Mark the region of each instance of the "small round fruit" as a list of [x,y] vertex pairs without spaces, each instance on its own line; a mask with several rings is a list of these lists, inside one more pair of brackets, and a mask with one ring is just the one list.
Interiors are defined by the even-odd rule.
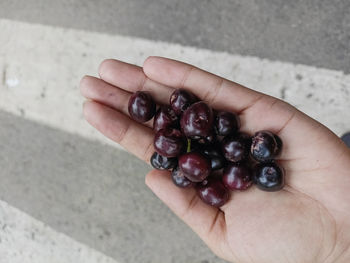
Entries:
[[258,164],[255,168],[254,179],[254,181],[258,188],[265,191],[269,191],[269,192],[281,190],[284,186],[285,181],[284,178],[284,169],[277,164],[273,162],[269,162],[271,163],[262,163]]
[[200,198],[203,202],[212,206],[219,207],[220,207],[226,203],[229,199],[230,195],[229,190],[225,187],[221,181],[213,178],[209,179],[211,180],[205,180],[204,182],[197,185],[197,193]]
[[246,159],[249,153],[249,151],[251,140],[248,134],[241,133],[237,135],[230,135],[224,138],[222,142],[222,151],[224,155],[224,156],[228,161],[235,162],[240,162]]
[[211,169],[210,160],[204,155],[198,152],[190,152],[185,154],[184,154],[179,157],[178,162],[180,170],[185,174],[187,178],[193,182],[199,182],[203,181],[206,177],[208,177],[211,171]]
[[258,161],[263,162],[267,162],[272,160],[278,156],[278,155],[281,151],[282,146],[282,142],[280,138],[276,135],[269,131],[257,131],[252,139],[251,152],[252,157]]
[[204,138],[212,134],[213,117],[213,113],[211,108],[204,102],[200,101],[193,104],[183,113],[180,121],[181,129],[185,136],[193,139]]
[[156,110],[156,104],[150,94],[146,92],[138,91],[132,95],[129,100],[128,106],[128,110],[131,117],[138,122],[142,123],[147,121],[151,119],[155,114]]
[[173,169],[171,174],[173,183],[177,186],[181,188],[188,188],[193,186],[195,184],[185,177],[184,173],[180,170],[178,166],[177,167]]
[[173,168],[176,167],[177,163],[177,159],[175,158],[170,158],[163,156],[156,152],[155,151],[151,157],[150,162],[153,168],[160,170],[168,170]]
[[183,151],[184,147],[184,141],[181,132],[178,130],[170,128],[166,128],[166,129],[159,130],[156,134],[154,138],[154,146],[156,151],[161,155],[167,157],[175,157],[177,156]]
[[226,161],[221,152],[218,148],[212,147],[207,147],[202,150],[202,151],[204,154],[208,156],[211,162],[211,169],[213,170],[217,170],[221,169],[225,166],[226,162]]
[[250,168],[244,164],[238,164],[230,163],[224,170],[222,180],[224,184],[228,189],[233,190],[245,190],[249,188],[252,184],[252,172]]
[[172,109],[171,107],[167,106],[161,106],[156,113],[155,118],[154,116],[153,128],[155,132],[157,132],[162,129],[169,127],[173,127],[176,128],[176,126],[179,126],[179,119],[178,117]]
[[181,115],[188,107],[197,101],[198,101],[198,99],[195,95],[190,92],[185,90],[186,89],[176,89],[172,94],[170,98],[170,105],[171,107],[177,115]]
[[229,112],[221,111],[216,115],[215,122],[215,130],[218,135],[223,136],[228,136],[226,135],[237,133],[240,127],[240,122],[239,118],[236,114]]

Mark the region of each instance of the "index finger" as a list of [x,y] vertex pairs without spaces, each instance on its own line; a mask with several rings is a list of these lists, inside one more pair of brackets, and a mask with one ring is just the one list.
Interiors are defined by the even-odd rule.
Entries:
[[208,102],[213,107],[220,109],[241,112],[253,105],[259,100],[264,97],[270,97],[261,93],[247,88],[234,82],[227,80],[209,72],[203,70],[191,65],[178,61],[161,57],[148,57],[144,63],[143,68],[144,73],[151,79],[155,81],[174,88],[183,88],[188,89],[204,101]]

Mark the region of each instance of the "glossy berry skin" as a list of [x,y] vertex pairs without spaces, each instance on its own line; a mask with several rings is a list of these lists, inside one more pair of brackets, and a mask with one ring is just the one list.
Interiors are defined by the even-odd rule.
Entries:
[[239,162],[243,161],[248,157],[251,141],[249,135],[242,133],[235,135],[230,135],[225,137],[222,142],[222,151],[224,156],[228,161],[233,162]]
[[208,156],[211,162],[211,169],[214,170],[218,170],[224,168],[226,161],[221,152],[221,150],[212,146],[213,147],[202,147],[204,148],[202,151],[204,154]]
[[205,180],[204,182],[197,185],[197,193],[201,200],[207,204],[212,205],[210,206],[220,207],[226,203],[229,199],[230,195],[229,190],[225,187],[221,181],[213,178],[209,179],[211,180]]
[[138,91],[132,95],[129,100],[128,106],[128,110],[131,117],[136,121],[141,123],[145,122],[149,120],[155,115],[156,109],[156,104],[150,94],[146,92]]
[[225,167],[223,174],[222,180],[226,188],[230,189],[231,190],[245,190],[249,188],[252,184],[252,171],[247,165],[243,164],[238,164],[232,163]]
[[284,170],[277,164],[273,162],[268,162],[270,163],[262,163],[258,164],[255,168],[254,177],[254,182],[258,188],[262,190],[271,192],[281,190],[284,186],[285,181],[284,178]]
[[184,173],[187,178],[193,182],[199,182],[203,181],[206,177],[208,177],[211,171],[211,169],[210,160],[204,155],[198,152],[190,152],[185,154],[184,154],[179,157],[178,162],[180,170]]
[[177,165],[177,158],[170,158],[163,156],[156,152],[154,152],[154,153],[151,157],[150,162],[153,168],[160,170],[167,170],[175,168]]
[[215,130],[218,135],[222,136],[226,136],[232,134],[237,133],[240,127],[240,121],[237,115],[233,113],[222,111],[217,113],[215,120]]
[[170,105],[171,107],[177,115],[181,115],[188,107],[197,101],[198,101],[198,99],[195,95],[190,92],[185,90],[186,89],[176,89],[172,94],[170,98]]
[[183,151],[184,147],[184,141],[182,135],[180,131],[172,128],[168,128],[160,130],[156,133],[156,134],[154,138],[154,146],[156,151],[161,155],[165,157],[175,157],[177,156]]
[[213,113],[211,108],[204,102],[200,101],[193,104],[183,113],[180,122],[182,133],[187,137],[195,139],[204,138],[212,134],[213,117]]
[[184,173],[180,170],[178,166],[175,168],[174,168],[171,174],[173,183],[177,186],[181,188],[189,188],[193,186],[195,184],[185,177]]
[[269,131],[259,131],[257,132],[256,132],[252,139],[251,152],[252,157],[258,161],[261,162],[267,162],[277,157],[281,150],[282,146],[282,142],[280,138],[276,135]]
[[155,118],[154,116],[153,128],[155,132],[157,132],[162,129],[169,127],[172,127],[177,128],[179,125],[179,119],[178,117],[172,109],[171,107],[167,106],[161,106],[156,113]]

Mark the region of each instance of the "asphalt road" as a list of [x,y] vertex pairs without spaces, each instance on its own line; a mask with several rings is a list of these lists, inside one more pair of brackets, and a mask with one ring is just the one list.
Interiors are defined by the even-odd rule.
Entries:
[[350,2],[346,0],[325,1],[321,0],[297,0],[293,1],[279,0],[247,0],[243,1],[233,0],[216,1],[212,0],[136,0],[127,1],[119,0],[65,0],[57,1],[35,0],[1,0],[0,5],[0,17],[24,21],[116,34],[120,34],[170,42],[246,55],[304,64],[350,72]]

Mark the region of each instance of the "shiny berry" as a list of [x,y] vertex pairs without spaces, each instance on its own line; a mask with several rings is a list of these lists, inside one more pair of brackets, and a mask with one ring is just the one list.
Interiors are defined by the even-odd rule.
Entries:
[[178,125],[179,127],[179,119],[178,117],[172,109],[171,107],[167,106],[161,106],[156,113],[155,117],[154,118],[153,128],[155,132],[157,132],[162,129],[169,127],[174,127],[175,129]]
[[198,98],[190,92],[185,90],[186,89],[176,89],[172,94],[170,98],[170,105],[171,107],[177,115],[181,115],[188,107],[197,101],[198,101]]
[[202,151],[204,154],[208,156],[211,162],[211,169],[213,170],[217,170],[221,169],[225,166],[226,162],[226,161],[221,152],[221,150],[213,146],[209,147],[204,147],[204,149]]
[[150,162],[153,168],[160,170],[168,170],[176,167],[177,165],[177,158],[170,158],[163,156],[156,152],[154,152],[154,153],[151,157]]
[[283,187],[285,182],[284,177],[284,171],[282,167],[281,167],[277,164],[273,162],[268,162],[270,163],[262,163],[258,164],[255,168],[254,177],[254,182],[257,186],[260,189],[266,191],[271,191],[269,192],[281,190]]
[[247,165],[243,164],[239,164],[231,163],[224,169],[222,180],[224,184],[228,189],[233,190],[244,190],[250,187],[252,183],[252,170]]
[[213,117],[213,113],[211,108],[204,102],[200,101],[193,104],[183,113],[180,121],[181,129],[185,136],[196,139],[200,138],[204,138],[212,134]]
[[184,141],[181,132],[178,130],[170,128],[166,128],[166,129],[159,130],[156,134],[154,140],[154,146],[156,151],[161,155],[167,157],[175,157],[177,156],[183,151],[184,147]]
[[252,138],[251,153],[252,157],[258,161],[263,162],[267,162],[277,157],[277,156],[280,152],[282,147],[282,142],[280,138],[276,135],[269,131],[260,131],[255,133],[254,137]]
[[173,183],[177,186],[183,188],[188,188],[193,186],[195,184],[185,177],[184,173],[180,170],[178,166],[175,168],[174,168],[171,174]]
[[184,173],[187,178],[193,182],[199,182],[203,181],[206,177],[208,177],[211,171],[211,169],[210,160],[204,155],[198,152],[190,152],[185,154],[184,154],[179,157],[178,162],[180,170]]
[[223,136],[228,136],[226,135],[237,133],[240,127],[240,121],[237,115],[233,113],[222,111],[217,113],[215,120],[215,130],[218,135]]
[[230,135],[224,138],[222,142],[222,151],[224,155],[224,156],[228,161],[235,162],[240,162],[244,160],[248,157],[251,140],[249,136],[249,135],[242,133],[235,135]]
[[128,106],[128,110],[131,117],[138,122],[142,123],[147,121],[151,119],[155,114],[156,110],[156,104],[150,94],[146,92],[138,91],[132,95],[129,100]]
[[197,185],[197,193],[201,200],[207,204],[212,205],[210,206],[220,207],[226,203],[229,199],[230,195],[229,190],[225,187],[221,181],[213,178],[209,179],[204,181],[204,182]]

